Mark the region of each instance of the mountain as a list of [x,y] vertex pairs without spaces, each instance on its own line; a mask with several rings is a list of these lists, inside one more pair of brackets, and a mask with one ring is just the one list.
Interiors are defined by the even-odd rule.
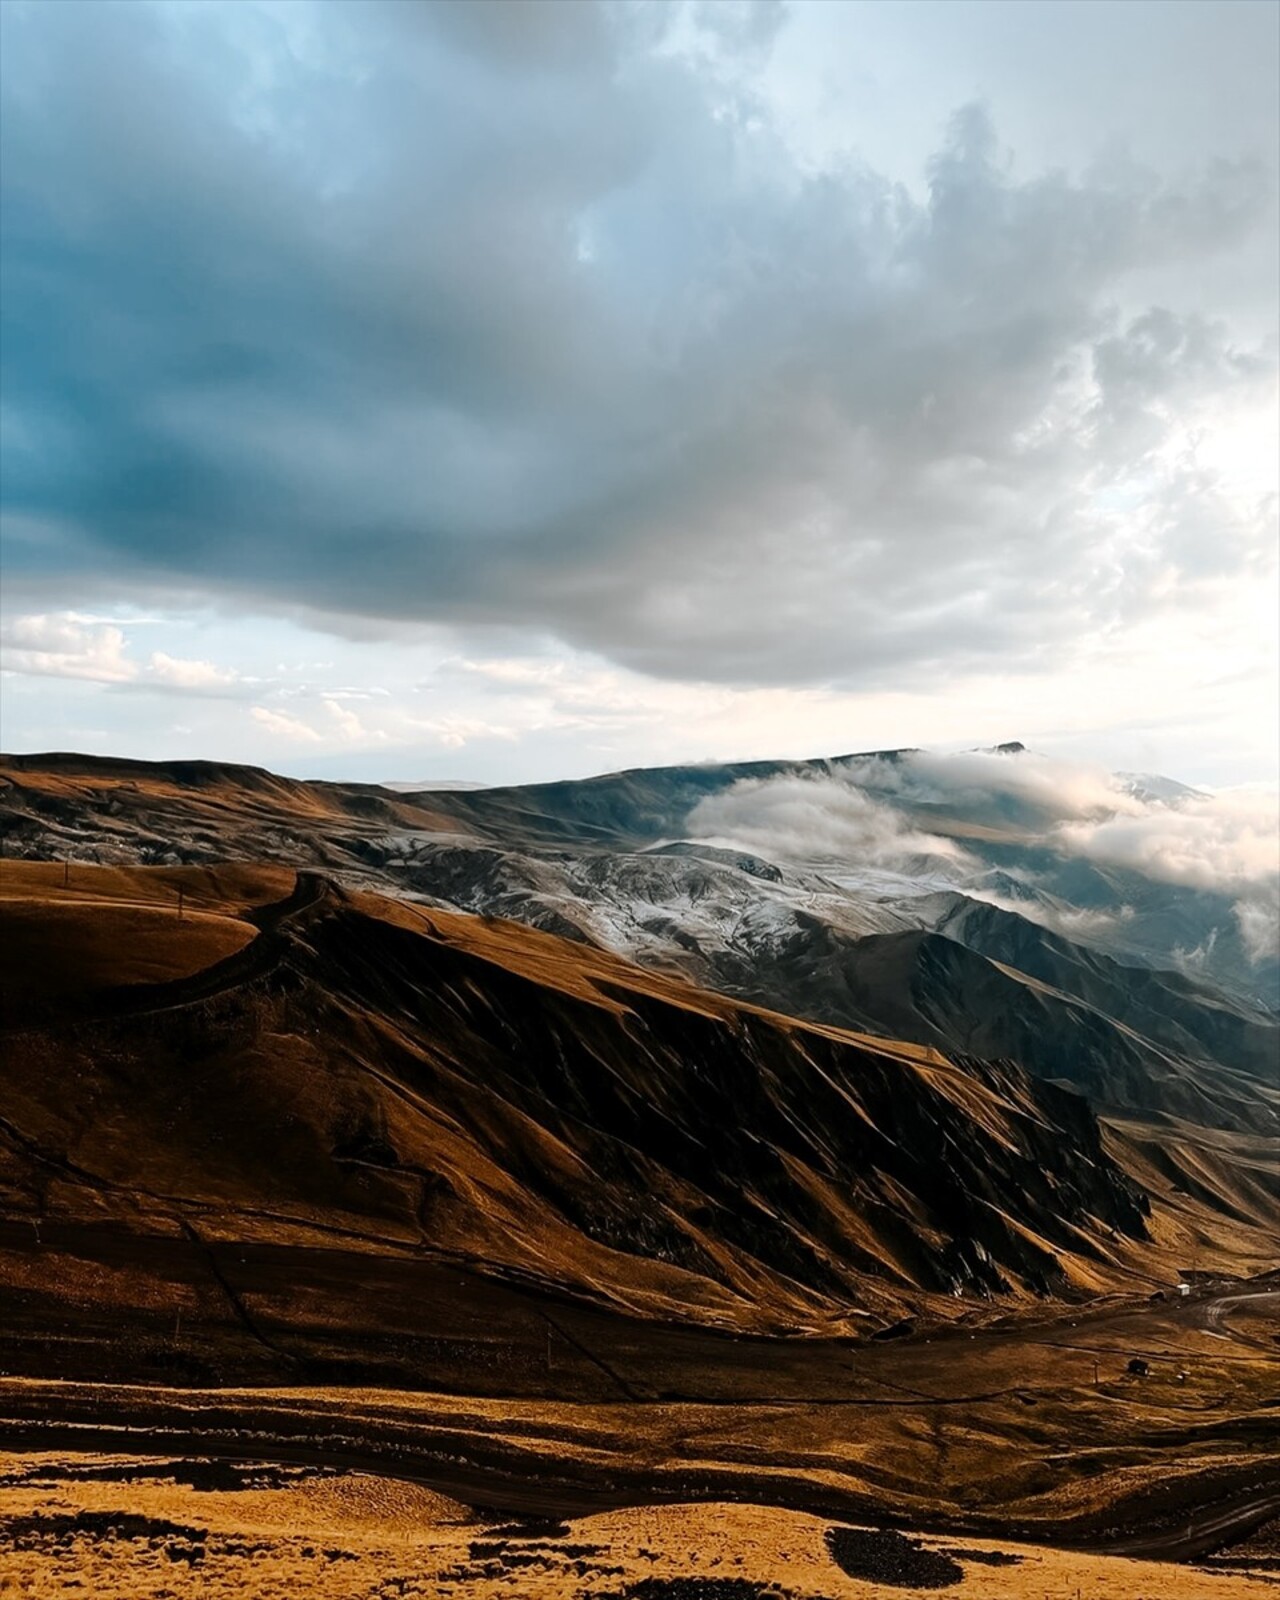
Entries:
[[[1024,916],[1129,964],[1179,970],[1273,1012],[1280,1011],[1280,950],[1252,951],[1245,945],[1231,894],[1152,878],[1130,867],[1087,859],[1065,849],[1053,824],[1058,814],[1051,789],[989,793],[969,787],[939,799],[924,799],[901,779],[920,751],[901,749],[795,762],[773,761],[629,771],[576,782],[420,796],[475,833],[510,846],[631,852],[679,841],[706,845],[709,818],[725,819],[710,803],[736,790],[795,780],[859,791],[945,853],[926,858],[902,849],[885,862],[859,849],[823,848],[821,842],[793,861],[879,899],[913,899],[939,879],[941,886],[1000,901]],[[1118,773],[1117,791],[1157,806],[1173,806],[1204,796],[1169,779]],[[1027,753],[1012,743],[1001,748],[1010,763]]]
[[[983,1062],[802,1023],[649,974],[600,952],[507,923],[420,908],[273,869],[78,869],[67,887],[57,866],[8,862],[0,872],[7,948],[3,1073],[4,1215],[65,1246],[80,1264],[69,1280],[41,1286],[41,1321],[50,1322],[49,1299],[86,1293],[105,1315],[116,1290],[99,1276],[86,1289],[86,1264],[120,1257],[124,1237],[160,1270],[168,1250],[189,1253],[192,1237],[250,1244],[268,1228],[277,1254],[271,1337],[301,1351],[334,1313],[312,1275],[318,1245],[404,1262],[452,1262],[528,1291],[571,1297],[621,1314],[778,1331],[871,1318],[873,1327],[920,1308],[948,1316],[955,1297],[1078,1296],[1177,1269],[1148,1224],[1152,1202],[1109,1153],[1086,1102],[1003,1062]],[[354,1284],[331,1287],[350,1322]]]
[[1280,1029],[1275,1012],[1256,997],[1177,969],[1131,952],[1167,923],[1168,938],[1215,943],[1206,930],[1234,920],[1217,897],[1062,858],[1031,829],[1047,803],[1039,792],[994,803],[983,794],[947,811],[905,802],[892,813],[877,801],[876,828],[892,827],[888,847],[814,849],[808,862],[682,835],[716,800],[783,782],[789,807],[834,793],[842,802],[851,770],[870,785],[900,782],[914,752],[895,751],[833,760],[667,768],[528,788],[394,794],[369,785],[303,784],[251,769],[192,762],[160,766],[68,756],[10,758],[0,769],[0,825],[8,854],[143,864],[247,860],[316,867],[351,885],[521,921],[776,1011],[965,1054],[1014,1059],[1034,1074],[1080,1088],[1100,1108],[1162,1116],[1244,1133],[1280,1131]]
[[1041,1076],[1069,1081],[1103,1105],[1169,1112],[1214,1126],[1280,1131],[1280,1093],[1272,1069],[1280,1035],[1270,1013],[1171,971],[1128,967],[1012,913],[951,891],[885,901],[855,897],[815,874],[787,872],[753,857],[683,845],[639,854],[528,853],[459,842],[398,858],[395,870],[401,887],[582,939],[729,994],[812,1019],[987,1056],[1013,1057]]
[[[958,887],[946,852],[893,823],[891,850],[804,860],[697,833],[614,844],[573,838],[601,809],[569,795],[559,843],[514,800],[394,794],[203,763],[152,766],[69,757],[10,760],[0,780],[0,1011],[0,1440],[12,1457],[10,1541],[105,1532],[118,1587],[117,1537],[173,1532],[173,1481],[194,1484],[187,1549],[197,1548],[206,1487],[257,1489],[263,1460],[320,1475],[331,1522],[352,1472],[418,1482],[488,1512],[495,1536],[469,1540],[465,1572],[491,1576],[511,1519],[730,1500],[854,1522],[1191,1557],[1252,1532],[1279,1506],[1272,1424],[1278,1204],[1266,1009],[1168,970],[1134,966]],[[111,1520],[135,1474],[159,1486],[169,1521]],[[542,1523],[493,1580],[523,1582],[565,1526]],[[580,1578],[619,1574],[612,1543],[594,1568],[577,1540],[560,1553]],[[870,1018],[862,1029],[796,1015],[804,1008]],[[290,1543],[326,1562],[351,1541],[304,1543]],[[431,1592],[458,1580],[457,1562],[424,1581]],[[661,778],[628,785],[656,809]],[[487,1513],[456,1510],[451,1521],[471,1534]],[[631,1553],[651,1569],[647,1530]]]

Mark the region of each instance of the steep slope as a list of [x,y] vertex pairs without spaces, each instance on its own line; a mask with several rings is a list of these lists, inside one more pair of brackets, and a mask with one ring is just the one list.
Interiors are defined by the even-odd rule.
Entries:
[[1103,952],[1069,940],[1035,922],[994,905],[957,895],[938,900],[942,909],[935,930],[998,962],[1080,999],[1126,1027],[1187,1060],[1219,1060],[1274,1086],[1280,1059],[1274,1017],[1174,970],[1126,966]]
[[[795,1328],[867,1311],[882,1321],[917,1306],[944,1310],[960,1296],[1071,1294],[1170,1269],[1167,1251],[1148,1236],[1146,1199],[1107,1154],[1085,1103],[1006,1064],[954,1063],[939,1053],[850,1035],[739,1006],[530,930],[348,894],[305,875],[285,898],[264,906],[242,881],[192,873],[186,906],[204,917],[243,918],[255,937],[211,966],[157,982],[120,951],[117,982],[101,987],[126,897],[119,872],[107,875],[93,985],[49,1011],[35,995],[11,997],[3,1057],[4,1215],[41,1238],[64,1226],[108,1231],[77,1247],[88,1260],[108,1236],[118,1264],[138,1240],[170,1240],[192,1226],[225,1239],[272,1239],[301,1273],[318,1240],[396,1257],[446,1261],[644,1317],[699,1319],[748,1328]],[[5,917],[61,913],[58,869],[9,864],[0,869]],[[315,1311],[284,1262],[275,1315],[286,1323]],[[169,906],[174,874],[130,873],[136,900]],[[199,922],[170,913],[174,946],[202,937]],[[94,890],[83,867],[75,905],[86,916]]]
[[868,938],[840,953],[838,970],[806,968],[813,997],[805,993],[805,977],[794,972],[789,980],[801,1013],[821,1012],[850,1026],[869,1026],[924,1043],[943,1043],[979,1054],[1009,1056],[1042,1078],[1070,1083],[1099,1107],[1157,1112],[1212,1127],[1280,1135],[1280,1085],[1256,1073],[1207,1064],[1199,1051],[1186,1055],[1155,1043],[1080,995],[1078,987],[1056,987],[934,932],[914,931]]
[[1040,1076],[1066,1080],[1102,1104],[1161,1112],[1227,1128],[1280,1130],[1280,1091],[1275,1072],[1280,1033],[1268,1014],[1174,973],[1123,966],[1013,913],[950,891],[890,902],[852,897],[815,873],[784,871],[750,856],[689,846],[639,854],[547,852],[539,855],[464,842],[436,845],[426,840],[397,870],[397,883],[406,890],[600,945],[655,969],[678,972],[702,986],[809,1019],[992,1057],[1012,1057]]
[[1273,1019],[1280,1010],[1280,955],[1246,946],[1231,893],[1156,880],[1137,871],[1062,854],[1039,843],[986,840],[975,851],[990,867],[977,887],[981,893],[1002,896],[1014,908],[1023,907],[1028,918],[1050,926],[1075,943],[1106,952],[1125,965],[1177,970],[1200,985],[1269,1011]]

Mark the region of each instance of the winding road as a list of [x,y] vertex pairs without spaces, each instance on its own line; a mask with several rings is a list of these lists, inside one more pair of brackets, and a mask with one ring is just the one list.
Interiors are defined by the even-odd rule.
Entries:
[[58,1022],[77,1023],[98,1019],[155,1014],[194,1005],[268,974],[278,966],[287,952],[287,941],[278,937],[282,929],[306,912],[321,904],[331,892],[331,884],[320,874],[298,870],[292,891],[284,899],[238,913],[240,920],[257,928],[257,935],[236,952],[188,976],[154,983],[139,983],[91,992],[75,1003],[61,998],[53,1015],[28,1014],[4,1031],[17,1033]]

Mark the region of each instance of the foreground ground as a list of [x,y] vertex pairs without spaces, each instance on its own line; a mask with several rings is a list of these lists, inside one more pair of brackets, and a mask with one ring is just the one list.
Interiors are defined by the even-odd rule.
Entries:
[[[508,1386],[506,1372],[533,1360],[532,1325],[503,1319],[508,1289],[470,1306],[470,1383],[455,1392],[331,1384],[207,1388],[11,1377],[0,1379],[0,1448],[249,1456],[392,1475],[514,1514],[569,1516],[645,1503],[736,1499],[834,1517],[1186,1560],[1198,1558],[1280,1516],[1280,1455],[1277,1451],[1279,1293],[1272,1277],[1168,1301],[1053,1308],[982,1328],[939,1327],[885,1342],[725,1338],[703,1330],[661,1328],[544,1304],[537,1339],[544,1368],[541,1394]],[[456,1276],[453,1300],[473,1300],[484,1283]]]
[[465,1600],[568,1600],[878,1600],[944,1591],[967,1600],[1225,1600],[1266,1593],[1279,1564],[1261,1540],[1225,1567],[1183,1567],[991,1541],[865,1529],[801,1513],[737,1504],[642,1506],[569,1520],[502,1517],[474,1509],[423,1487],[381,1477],[254,1464],[63,1454],[0,1455],[0,1594],[77,1594],[107,1600],[173,1600],[188,1594],[249,1600],[396,1600],[442,1596]]

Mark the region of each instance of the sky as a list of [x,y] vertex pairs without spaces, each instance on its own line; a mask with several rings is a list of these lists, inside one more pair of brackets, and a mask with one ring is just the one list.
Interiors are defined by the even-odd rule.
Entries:
[[0,735],[5,748],[247,761],[304,777],[520,782],[677,761],[820,755],[912,745],[952,751],[1017,738],[1050,756],[1226,787],[1277,779],[1277,434],[1280,7],[1265,0],[1024,1],[438,0],[0,1],[3,389],[0,417]]

